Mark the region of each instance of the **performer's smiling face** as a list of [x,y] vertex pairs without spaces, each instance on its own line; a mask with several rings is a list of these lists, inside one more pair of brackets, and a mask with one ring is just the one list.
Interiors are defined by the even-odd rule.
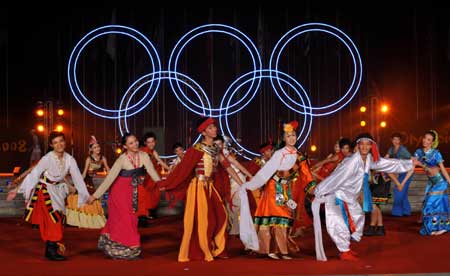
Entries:
[[359,141],[358,146],[359,151],[361,155],[366,155],[371,151],[372,145],[371,141],[366,139],[363,139]]
[[213,139],[213,138],[217,137],[217,128],[215,124],[211,124],[206,127],[206,128],[202,133],[203,136],[208,137]]
[[295,131],[290,131],[292,132],[285,132],[284,135],[284,140],[286,144],[290,146],[294,146],[296,143],[297,138],[296,133]]
[[51,145],[54,151],[58,153],[61,153],[65,151],[66,144],[65,140],[63,136],[58,136],[54,138],[53,138],[51,142]]
[[429,148],[431,147],[434,140],[433,136],[430,134],[425,134],[422,140],[423,146],[425,148]]
[[129,151],[134,152],[138,152],[139,148],[139,143],[137,139],[134,135],[130,135],[132,136],[127,137],[126,144],[125,142],[124,148],[128,150]]
[[101,150],[101,148],[99,144],[93,144],[91,148],[92,153],[95,154],[100,154]]

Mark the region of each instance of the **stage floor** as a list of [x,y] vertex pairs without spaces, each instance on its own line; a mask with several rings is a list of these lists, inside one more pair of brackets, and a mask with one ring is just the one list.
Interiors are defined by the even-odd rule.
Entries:
[[154,220],[150,228],[140,229],[143,249],[142,259],[135,261],[108,260],[96,247],[99,231],[81,229],[70,227],[65,227],[65,241],[69,260],[64,262],[50,262],[43,258],[44,245],[40,240],[38,231],[17,218],[0,218],[0,251],[1,275],[122,275],[127,276],[148,275],[282,275],[325,274],[357,274],[361,275],[393,273],[397,274],[410,273],[439,273],[450,272],[450,234],[435,236],[423,237],[418,234],[419,226],[416,222],[418,215],[403,218],[385,217],[385,224],[387,235],[383,237],[364,237],[360,243],[352,244],[352,248],[360,254],[360,260],[355,262],[338,261],[337,250],[325,233],[325,248],[329,262],[319,262],[315,260],[313,231],[309,231],[302,237],[297,239],[302,251],[294,260],[278,261],[241,255],[242,245],[236,237],[230,237],[229,259],[220,259],[209,263],[201,261],[177,263],[177,252],[182,233],[182,221],[180,217],[167,217]]

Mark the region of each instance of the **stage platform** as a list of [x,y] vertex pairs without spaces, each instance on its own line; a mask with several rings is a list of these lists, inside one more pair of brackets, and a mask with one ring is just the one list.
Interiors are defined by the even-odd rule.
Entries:
[[420,275],[427,273],[443,273],[450,272],[450,234],[423,237],[419,235],[418,213],[409,217],[397,218],[386,216],[385,223],[387,233],[386,237],[364,237],[361,242],[352,244],[352,249],[359,253],[361,260],[354,262],[339,261],[337,257],[338,251],[324,232],[325,249],[329,262],[319,262],[315,260],[313,231],[307,231],[304,237],[296,239],[302,251],[292,260],[279,261],[242,255],[242,245],[237,237],[230,237],[229,248],[230,259],[219,259],[212,262],[196,261],[185,263],[177,263],[178,249],[182,233],[182,218],[178,216],[170,216],[154,220],[149,228],[140,229],[143,250],[142,259],[135,261],[112,260],[105,257],[102,252],[96,249],[96,244],[99,234],[99,230],[89,230],[70,227],[65,227],[65,241],[69,260],[62,262],[50,262],[43,258],[44,245],[39,238],[39,230],[32,229],[30,225],[17,218],[0,218],[0,251],[1,275],[131,275],[135,276],[140,275],[247,275],[262,275],[351,274],[355,275],[416,273]]

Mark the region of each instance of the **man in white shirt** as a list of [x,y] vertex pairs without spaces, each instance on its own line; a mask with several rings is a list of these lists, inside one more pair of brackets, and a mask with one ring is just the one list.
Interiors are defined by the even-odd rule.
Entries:
[[[321,203],[325,203],[327,231],[339,250],[341,260],[357,260],[357,255],[354,251],[350,250],[350,240],[361,241],[364,224],[364,212],[370,212],[372,207],[371,196],[368,181],[368,175],[371,170],[389,173],[400,173],[410,171],[417,164],[417,160],[406,160],[388,159],[380,158],[376,145],[371,135],[367,133],[363,133],[358,136],[356,140],[356,147],[357,151],[351,156],[344,159],[331,175],[324,179],[316,188],[314,192],[315,196],[312,206],[314,217],[314,222],[316,245],[316,255],[318,260],[322,261],[326,261],[326,257],[323,249],[321,233],[320,217],[319,212]],[[358,199],[362,190],[364,196],[363,209],[359,204]]]
[[49,136],[49,143],[53,149],[43,157],[27,176],[17,190],[12,191],[8,198],[10,201],[14,198],[17,192],[23,194],[27,206],[25,214],[25,220],[29,221],[31,215],[35,216],[38,223],[42,240],[46,242],[46,246],[45,257],[50,260],[57,261],[65,260],[65,257],[58,253],[58,249],[64,248],[61,242],[63,238],[63,223],[65,211],[65,199],[68,194],[68,187],[64,180],[65,176],[70,173],[73,182],[78,192],[78,207],[80,207],[87,201],[89,194],[75,159],[65,151],[66,144],[64,134],[60,132],[52,132]]

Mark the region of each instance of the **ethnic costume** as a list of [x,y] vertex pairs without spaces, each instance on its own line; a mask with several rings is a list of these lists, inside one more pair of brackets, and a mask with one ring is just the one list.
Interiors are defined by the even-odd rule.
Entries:
[[[364,213],[372,211],[372,199],[368,183],[370,170],[391,173],[400,173],[409,171],[413,168],[413,164],[411,160],[400,160],[379,158],[375,143],[371,138],[363,137],[356,142],[365,139],[369,140],[372,144],[372,152],[367,155],[365,164],[360,153],[356,152],[350,157],[344,159],[331,175],[325,179],[314,190],[315,198],[312,204],[312,208],[314,220],[316,256],[317,260],[323,261],[327,260],[323,247],[320,217],[319,212],[321,203],[325,203],[326,219],[326,228],[331,238],[341,253],[341,259],[347,259],[351,260],[356,258],[350,249],[350,239],[360,242],[363,232],[365,218]],[[361,190],[363,190],[364,200],[362,209],[358,201]]]
[[[226,238],[227,215],[226,210],[218,191],[217,192],[215,185],[224,180],[217,176],[218,157],[220,150],[214,145],[209,145],[198,143],[187,150],[185,155],[182,160],[176,167],[172,173],[168,175],[167,179],[161,182],[160,186],[165,188],[167,196],[172,196],[171,200],[175,201],[185,198],[184,226],[184,230],[178,257],[178,262],[185,262],[196,259],[202,259],[207,261],[211,261],[216,257],[224,253]],[[229,163],[223,166],[230,167]]]
[[62,241],[63,237],[63,223],[65,212],[65,199],[68,194],[68,188],[66,183],[64,183],[64,177],[69,173],[78,192],[78,207],[81,207],[87,200],[89,195],[76,162],[72,156],[64,152],[62,159],[58,158],[55,152],[51,151],[45,155],[31,171],[24,180],[18,191],[23,194],[26,201],[28,201],[25,213],[25,220],[29,221],[32,215],[35,221],[33,223],[39,224],[39,228],[42,240],[47,242],[47,249],[46,256],[51,259],[51,255],[59,260],[64,258],[56,254],[56,243]]
[[[175,201],[185,199],[185,207],[183,223],[184,227],[182,239],[178,257],[178,262],[187,262],[195,259],[209,261],[213,261],[214,257],[220,257],[225,256],[226,240],[227,214],[226,209],[219,194],[217,187],[225,187],[222,182],[226,178],[216,173],[219,165],[219,161],[222,157],[222,166],[226,169],[231,166],[224,156],[220,156],[220,148],[214,144],[209,145],[200,142],[187,150],[182,160],[159,186],[165,188],[167,198],[174,203]],[[203,133],[211,125],[215,123],[214,119],[210,118],[200,118],[197,133]]]
[[[94,203],[78,208],[76,203],[78,199],[78,195],[69,195],[67,199],[67,203],[66,219],[68,225],[77,226],[81,228],[100,229],[105,226],[106,220],[102,206],[100,200],[96,200]],[[103,172],[103,158],[101,155],[98,161],[91,155],[89,155],[90,161],[87,173],[85,180],[87,189],[90,194],[94,193],[95,189],[93,181],[93,177],[99,172]]]
[[[263,254],[278,253],[285,255],[289,254],[289,250],[293,252],[299,251],[297,245],[289,238],[288,231],[293,225],[294,219],[293,215],[296,205],[292,198],[292,194],[291,189],[292,181],[296,174],[296,170],[291,170],[296,163],[298,155],[296,149],[292,149],[288,147],[284,147],[274,153],[272,157],[258,172],[250,181],[241,186],[241,204],[240,237],[247,249],[251,249]],[[265,185],[260,201],[255,214],[254,223],[252,222],[248,202],[246,195],[246,190],[253,190],[258,189]]]
[[[428,176],[428,182],[425,191],[425,196],[422,210],[423,222],[420,232],[421,235],[430,235],[434,232],[441,231],[450,231],[450,216],[448,200],[448,183],[439,171],[435,176]],[[437,167],[444,161],[440,152],[436,148],[432,148],[426,152],[422,149],[418,149],[414,154],[422,164],[426,166],[426,168],[431,167]]]
[[[402,190],[403,191],[399,191],[396,185],[394,186],[393,191],[394,199],[392,209],[392,216],[409,216],[411,213],[411,209],[410,204],[408,198],[408,191],[411,180],[410,177],[406,182]],[[394,147],[389,147],[388,154],[390,158],[401,159],[410,159],[411,155],[407,149],[401,144],[399,148],[396,153]],[[398,180],[401,184],[407,173],[403,173],[398,175]]]
[[108,199],[108,219],[104,228],[102,229],[98,244],[98,248],[104,251],[107,256],[118,259],[134,259],[141,254],[140,237],[137,226],[138,222],[137,214],[138,204],[138,186],[142,185],[145,175],[148,174],[155,182],[160,180],[159,176],[156,172],[147,154],[140,151],[136,154],[136,160],[134,160],[129,153],[122,154],[115,162],[109,173],[97,190],[93,195],[95,198],[99,198],[110,188]]

